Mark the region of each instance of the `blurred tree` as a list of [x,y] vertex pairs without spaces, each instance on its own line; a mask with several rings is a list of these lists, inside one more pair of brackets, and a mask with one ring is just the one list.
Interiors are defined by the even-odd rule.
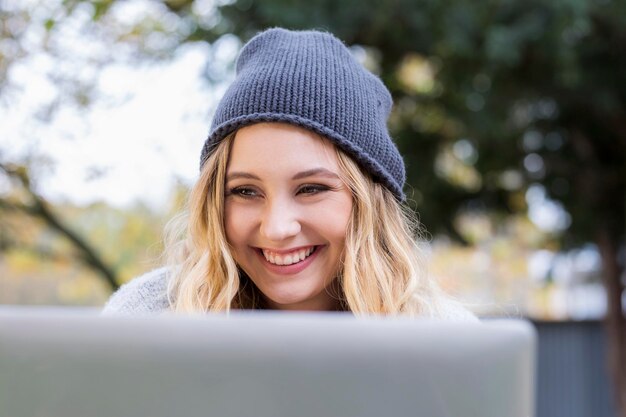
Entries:
[[218,7],[221,18],[207,22],[199,18],[197,1],[164,1],[175,12],[198,25],[187,39],[212,41],[230,32],[245,40],[266,27],[281,26],[296,29],[316,28],[330,30],[349,44],[364,47],[371,67],[391,89],[396,101],[390,126],[408,165],[408,183],[414,188],[411,202],[429,229],[463,239],[454,223],[460,213],[475,211],[510,214],[535,209],[526,203],[539,199],[561,213],[560,222],[551,226],[565,248],[595,241],[601,255],[608,304],[607,325],[610,337],[610,362],[622,417],[626,415],[626,325],[622,303],[624,266],[623,262],[626,206],[626,3],[613,1],[565,0],[556,2],[528,1],[488,1],[475,5],[460,0],[397,0],[385,3],[370,0],[266,1],[238,0]]
[[[48,125],[63,108],[71,107],[85,110],[99,96],[95,88],[99,70],[113,62],[130,62],[169,58],[172,48],[179,45],[188,32],[182,25],[176,26],[181,30],[173,30],[167,24],[167,9],[163,4],[152,14],[146,13],[129,18],[128,14],[112,11],[115,2],[110,0],[94,1],[67,0],[63,1],[36,1],[20,2],[0,1],[0,120],[7,121],[3,116],[2,107],[14,106],[25,87],[15,74],[18,67],[41,68],[44,84],[43,99],[33,111],[28,123]],[[32,126],[28,126],[30,135],[26,153],[17,156],[11,145],[16,139],[4,137],[0,142],[0,184],[4,188],[0,194],[0,254],[19,248],[49,259],[70,258],[95,271],[113,291],[117,289],[126,267],[109,261],[113,258],[93,242],[98,236],[90,236],[81,230],[81,225],[58,207],[49,203],[36,185],[38,177],[45,174],[46,169],[55,169],[39,150],[42,139],[35,134]],[[71,247],[53,250],[38,243],[36,239],[23,239],[19,230],[9,221],[17,214],[34,219],[56,235],[62,237]],[[119,240],[125,242],[132,235],[127,232]],[[116,49],[103,48],[102,45],[118,45]],[[110,246],[120,250],[124,244]],[[126,247],[129,255],[135,247]],[[138,220],[133,223],[141,226]]]
[[[37,189],[34,183],[32,165],[39,155],[25,155],[21,161],[11,160],[0,150],[0,178],[8,187],[8,191],[0,194],[0,228],[2,232],[0,251],[5,252],[19,248],[34,252],[45,258],[67,257],[66,253],[51,252],[49,248],[38,246],[36,242],[26,242],[18,236],[20,231],[7,226],[8,213],[17,213],[39,220],[55,233],[65,238],[74,247],[73,257],[99,273],[112,289],[118,289],[116,274],[86,237],[80,234],[58,213],[50,205]],[[9,105],[20,88],[13,83],[10,70],[37,54],[46,53],[55,56],[66,52],[52,34],[58,26],[72,15],[72,9],[77,6],[71,2],[43,5],[28,5],[0,1],[0,105]],[[48,75],[50,79],[63,92],[36,109],[36,118],[50,120],[62,101],[71,101],[74,105],[83,106],[89,103],[91,83],[80,79],[74,74],[68,74],[63,68],[55,67]],[[11,138],[3,138],[10,142]]]

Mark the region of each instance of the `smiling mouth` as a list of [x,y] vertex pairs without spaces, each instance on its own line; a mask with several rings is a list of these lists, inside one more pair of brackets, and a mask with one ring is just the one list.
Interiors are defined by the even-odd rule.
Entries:
[[268,262],[274,265],[282,266],[286,266],[295,264],[299,263],[303,261],[310,256],[317,250],[318,246],[310,246],[312,247],[305,248],[286,254],[278,254],[268,250],[264,249],[260,249],[261,253]]

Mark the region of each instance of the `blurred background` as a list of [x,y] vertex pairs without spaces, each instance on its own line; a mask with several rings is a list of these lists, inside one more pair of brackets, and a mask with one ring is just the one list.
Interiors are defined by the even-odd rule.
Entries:
[[[427,229],[430,274],[480,316],[529,317],[543,330],[571,334],[571,343],[558,338],[544,351],[563,361],[563,351],[579,338],[592,344],[571,354],[589,365],[585,384],[552,395],[585,397],[593,414],[578,406],[544,415],[613,415],[609,403],[626,408],[626,336],[624,287],[626,195],[626,2],[607,0],[487,0],[472,3],[460,0],[310,0],[306,2],[291,0],[0,0],[0,304],[101,306],[114,289],[135,276],[160,265],[162,227],[183,205],[187,191],[196,178],[200,152],[214,108],[234,74],[234,61],[242,44],[261,29],[275,26],[329,30],[347,43],[356,57],[389,86],[395,101],[389,128],[407,162],[409,203]],[[612,381],[614,393],[603,386],[595,397],[588,391],[600,381]],[[544,391],[563,380],[544,378]]]

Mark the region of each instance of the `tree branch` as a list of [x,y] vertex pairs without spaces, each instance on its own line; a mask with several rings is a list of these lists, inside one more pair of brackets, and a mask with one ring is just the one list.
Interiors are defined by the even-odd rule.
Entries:
[[78,256],[81,261],[91,268],[99,272],[114,292],[119,286],[115,274],[112,269],[108,267],[98,254],[96,250],[82,237],[63,222],[49,207],[45,200],[33,190],[26,168],[22,166],[13,167],[0,162],[0,169],[10,176],[18,180],[27,192],[32,200],[31,205],[16,203],[11,203],[0,200],[1,207],[22,211],[29,215],[43,220],[48,226],[67,239],[78,251]]

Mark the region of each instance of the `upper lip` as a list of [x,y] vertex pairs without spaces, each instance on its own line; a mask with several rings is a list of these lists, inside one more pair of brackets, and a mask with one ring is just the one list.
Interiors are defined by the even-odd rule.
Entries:
[[318,245],[303,245],[305,246],[301,246],[287,249],[279,249],[263,247],[264,248],[257,248],[263,251],[270,252],[279,255],[289,254],[295,252],[317,246]]

